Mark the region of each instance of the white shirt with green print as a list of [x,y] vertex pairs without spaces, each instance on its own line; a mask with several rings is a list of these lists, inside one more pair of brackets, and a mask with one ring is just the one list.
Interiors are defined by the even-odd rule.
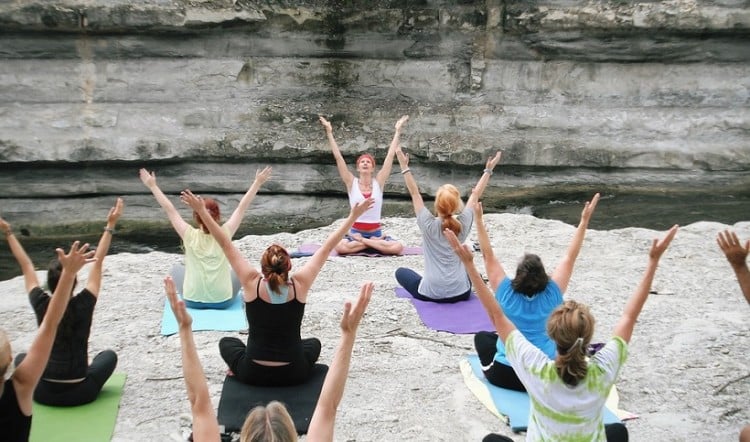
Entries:
[[606,442],[606,437],[603,422],[603,413],[607,397],[618,376],[619,371],[627,357],[627,343],[619,337],[614,337],[590,359],[586,377],[575,387],[567,386],[558,375],[554,362],[527,340],[518,330],[514,330],[508,337],[505,343],[507,352],[506,356],[521,381],[528,391],[530,399],[530,412],[526,440],[532,441],[580,442],[599,441]]

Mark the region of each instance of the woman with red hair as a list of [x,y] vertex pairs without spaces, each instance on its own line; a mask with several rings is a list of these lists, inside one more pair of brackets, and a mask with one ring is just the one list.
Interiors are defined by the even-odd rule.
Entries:
[[262,255],[260,272],[253,267],[233,244],[226,232],[209,215],[201,198],[185,189],[180,198],[197,212],[227,257],[242,284],[248,327],[247,345],[235,337],[223,337],[219,343],[220,354],[232,373],[240,382],[262,386],[281,386],[301,384],[308,380],[321,351],[321,342],[316,338],[301,339],[301,325],[310,289],[333,249],[360,216],[374,204],[371,197],[354,205],[345,221],[339,225],[301,268],[292,274],[291,259],[286,249],[276,244],[269,246]]
[[[171,271],[178,292],[184,300],[187,307],[201,309],[224,309],[232,304],[240,288],[238,280],[231,270],[225,255],[196,212],[192,215],[198,227],[193,227],[182,218],[174,206],[157,185],[154,171],[150,173],[145,169],[140,169],[140,178],[144,185],[149,188],[160,205],[166,213],[173,227],[182,240],[185,253],[185,265],[174,265]],[[230,238],[235,234],[239,227],[246,211],[260,188],[271,177],[271,167],[256,171],[255,179],[228,220],[221,227]],[[220,222],[220,211],[217,202],[209,197],[202,200],[209,214],[216,222]]]
[[395,125],[395,133],[382,167],[380,171],[373,177],[376,165],[374,157],[367,153],[360,155],[356,161],[357,178],[350,172],[337,144],[333,136],[331,123],[321,115],[320,121],[326,131],[328,141],[334,156],[339,174],[346,187],[349,200],[351,206],[368,198],[374,198],[375,205],[356,220],[349,233],[335,248],[336,252],[341,255],[361,252],[369,249],[385,255],[399,255],[403,250],[403,244],[383,234],[380,223],[381,219],[384,186],[390,174],[396,149],[399,144],[400,133],[402,125],[409,119],[406,115],[400,118]]

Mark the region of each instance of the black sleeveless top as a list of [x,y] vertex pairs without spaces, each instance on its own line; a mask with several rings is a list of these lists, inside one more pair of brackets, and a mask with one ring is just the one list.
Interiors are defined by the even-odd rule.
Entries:
[[[65,380],[85,378],[87,374],[88,364],[88,343],[94,310],[97,300],[96,296],[84,288],[79,294],[71,298],[58,328],[47,366],[42,377],[46,379]],[[36,315],[38,324],[41,325],[52,297],[37,286],[29,294],[29,299]]]
[[1,437],[3,441],[14,442],[27,442],[29,438],[32,417],[24,415],[20,409],[12,379],[8,379],[4,384],[4,389],[0,399],[0,430],[5,434]]
[[252,359],[281,362],[291,362],[297,359],[302,354],[301,337],[300,331],[302,319],[304,314],[305,304],[299,301],[296,296],[296,287],[292,279],[291,283],[294,295],[293,299],[281,304],[274,304],[264,301],[260,296],[260,284],[263,278],[259,278],[257,289],[258,295],[255,300],[245,303],[245,310],[249,328],[247,344],[247,356]]

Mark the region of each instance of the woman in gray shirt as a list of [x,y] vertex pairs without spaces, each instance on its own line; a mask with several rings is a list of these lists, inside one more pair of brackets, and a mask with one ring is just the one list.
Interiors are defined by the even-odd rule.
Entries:
[[493,158],[488,159],[482,175],[464,207],[458,189],[451,184],[445,184],[438,189],[435,200],[435,211],[437,215],[433,215],[425,206],[414,177],[410,170],[408,156],[399,148],[396,153],[406,185],[411,196],[419,228],[422,234],[422,243],[425,262],[424,277],[411,269],[402,267],[397,269],[395,275],[397,281],[403,287],[416,299],[441,303],[452,303],[469,299],[471,292],[471,285],[464,267],[453,251],[443,233],[446,228],[453,231],[462,242],[468,237],[473,221],[473,208],[485,190],[494,168],[502,156],[498,151]]

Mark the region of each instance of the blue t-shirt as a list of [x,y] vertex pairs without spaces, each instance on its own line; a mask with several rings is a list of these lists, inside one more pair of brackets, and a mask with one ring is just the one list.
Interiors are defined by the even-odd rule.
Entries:
[[[512,287],[510,279],[506,276],[498,287],[495,296],[504,313],[529,342],[538,348],[552,360],[556,355],[556,343],[548,337],[546,330],[546,324],[551,312],[563,302],[563,295],[558,285],[551,278],[544,290],[530,297],[515,291]],[[497,350],[494,360],[506,365],[511,365],[506,357],[506,350],[502,340],[497,339]]]

